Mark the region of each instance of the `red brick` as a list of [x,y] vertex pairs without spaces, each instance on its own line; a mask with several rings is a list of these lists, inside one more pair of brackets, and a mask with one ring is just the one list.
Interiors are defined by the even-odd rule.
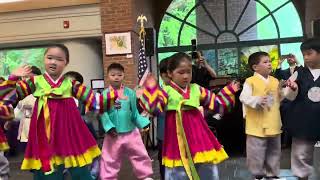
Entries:
[[[136,20],[137,16],[141,14],[147,6],[141,4],[151,3],[150,0],[139,0],[139,4],[137,4],[136,0],[100,0],[101,6],[101,25],[102,33],[123,32],[133,31],[138,32],[139,25],[138,27]],[[126,58],[126,55],[121,55],[105,56],[105,42],[102,43],[103,57],[104,79],[107,84],[107,76],[106,72],[109,65],[114,62],[117,62],[123,65],[125,69],[125,78],[124,83],[128,86],[132,88],[136,86],[137,78],[137,62],[139,45],[138,41],[138,37],[135,33],[131,33],[132,39],[132,52],[133,58]],[[147,20],[150,21],[150,19]]]

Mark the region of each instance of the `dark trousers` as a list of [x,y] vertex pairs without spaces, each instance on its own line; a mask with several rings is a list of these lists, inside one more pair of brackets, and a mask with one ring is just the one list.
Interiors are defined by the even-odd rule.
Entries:
[[287,114],[290,108],[290,102],[284,101],[281,105],[280,110],[281,118],[283,126],[283,133],[281,135],[281,141],[282,147],[290,147],[292,142],[292,138],[290,134],[289,133],[286,128],[288,121],[291,121],[288,118]]
[[159,165],[161,180],[164,180],[165,174],[165,167],[166,166],[162,165],[162,153],[163,141],[158,139],[158,145],[157,143],[158,151],[158,157]]

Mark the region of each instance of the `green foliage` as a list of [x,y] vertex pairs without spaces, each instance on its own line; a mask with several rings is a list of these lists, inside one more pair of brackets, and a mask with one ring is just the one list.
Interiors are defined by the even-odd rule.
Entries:
[[44,56],[45,48],[34,48],[32,49],[24,49],[10,50],[6,50],[0,51],[0,76],[2,77],[6,77],[10,75],[11,71],[18,67],[26,64],[36,66],[43,72],[44,71],[44,67],[43,60]]
[[[167,47],[178,46],[178,41],[179,31],[182,25],[183,25],[181,33],[179,46],[191,45],[191,39],[196,38],[199,32],[194,28],[186,24],[182,24],[185,18],[188,23],[201,27],[204,24],[209,20],[201,19],[198,23],[196,20],[196,10],[194,9],[187,18],[187,15],[199,0],[173,0],[167,10],[167,13],[162,20],[159,32],[158,41],[158,47]],[[269,14],[269,12],[262,4],[266,5],[269,10],[272,11],[276,9],[285,3],[287,4],[276,11],[273,14],[279,27],[280,33],[280,38],[288,37],[298,37],[303,36],[302,26],[297,12],[292,2],[288,2],[287,0],[262,0],[258,2],[254,1],[249,4],[255,5],[256,10],[251,12],[245,12],[245,15],[256,16],[257,21],[265,16]],[[240,49],[241,51],[240,57],[228,58],[230,57],[220,57],[222,53],[218,49],[218,60],[215,59],[214,47],[212,47],[213,53],[212,58],[205,57],[209,60],[209,64],[216,69],[219,75],[232,74],[238,73],[238,76],[245,78],[252,75],[252,71],[250,71],[247,63],[247,59],[253,49],[257,51],[257,48],[252,48],[249,53],[243,53],[243,49]],[[254,26],[256,29],[256,34],[245,34],[251,32],[247,32],[243,35],[250,35],[250,40],[255,40],[278,39],[277,29],[273,18],[270,16]],[[281,47],[281,54],[294,53],[302,61],[302,57],[298,45],[283,44],[282,40],[280,39],[279,40]],[[262,50],[270,53],[273,68],[277,67],[277,61],[279,54],[278,49],[268,49],[262,48]],[[170,54],[169,52],[159,54],[159,60]],[[245,21],[240,21],[240,24],[249,23]],[[173,18],[168,14],[171,14],[178,18]],[[207,6],[207,8],[217,8],[212,6]],[[255,45],[259,46],[260,42]],[[250,22],[248,25],[255,22]],[[289,27],[296,27],[294,28],[287,28]]]
[[[161,23],[158,39],[158,47],[178,46],[177,41],[180,27],[182,23],[178,20],[168,15],[165,15]],[[195,4],[195,0],[174,0],[171,4],[167,11],[169,13],[174,15],[180,19],[182,21],[189,11],[193,8]],[[190,39],[190,37],[196,37],[196,29],[193,28],[185,25],[183,31],[181,38],[181,44],[191,44]],[[189,17],[188,20],[191,24],[196,24],[196,16],[195,12],[192,12]]]

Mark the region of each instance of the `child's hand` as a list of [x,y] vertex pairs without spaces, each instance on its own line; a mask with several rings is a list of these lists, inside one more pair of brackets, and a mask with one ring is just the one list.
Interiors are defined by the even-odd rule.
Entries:
[[154,116],[146,111],[143,111],[141,114],[141,116],[149,118],[152,118]]
[[150,73],[147,77],[145,82],[144,83],[145,87],[152,88],[156,86],[157,86],[157,79],[151,74]]
[[118,135],[118,134],[115,129],[116,128],[112,128],[107,132],[110,136],[115,137],[119,136]]
[[294,91],[298,88],[298,86],[296,82],[289,80],[287,80],[285,84],[286,84],[286,86],[290,88]]
[[141,134],[147,133],[149,130],[149,125],[146,126],[142,129],[140,131]]
[[143,94],[144,89],[142,87],[138,87],[135,89],[136,93],[136,97],[139,99]]
[[264,108],[265,107],[267,106],[268,101],[268,97],[266,96],[262,96],[264,97],[261,97],[259,104],[260,106]]
[[22,66],[12,71],[11,75],[13,75],[18,77],[22,77],[29,76],[27,77],[31,76],[32,71],[31,66],[27,65],[23,65],[25,66]]
[[239,91],[241,89],[241,85],[239,81],[234,80],[234,81],[231,82],[230,85],[235,92]]

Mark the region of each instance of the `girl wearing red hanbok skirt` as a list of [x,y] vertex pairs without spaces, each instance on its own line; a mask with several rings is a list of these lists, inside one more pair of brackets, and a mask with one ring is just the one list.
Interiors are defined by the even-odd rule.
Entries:
[[191,84],[192,72],[192,66],[191,59],[186,53],[178,53],[170,57],[168,64],[168,74],[171,80],[170,84],[161,88],[156,83],[155,79],[151,77],[146,81],[144,90],[139,103],[150,113],[155,113],[166,111],[165,124],[165,131],[162,158],[162,163],[165,167],[165,180],[184,179],[195,179],[193,180],[205,179],[218,180],[217,164],[228,158],[228,157],[222,146],[218,141],[207,125],[202,113],[198,109],[201,105],[207,109],[219,112],[227,110],[231,108],[235,102],[234,98],[234,94],[239,88],[239,84],[234,82],[223,88],[217,95],[202,87],[196,84]]
[[19,81],[17,76],[24,76],[28,71],[28,67],[24,67],[17,70],[9,79],[17,82],[11,93],[12,97],[11,100],[13,104],[31,94],[37,98],[31,119],[29,137],[24,159],[21,168],[23,170],[34,170],[34,179],[63,179],[62,168],[68,168],[72,176],[72,179],[83,180],[92,179],[88,170],[87,165],[91,164],[93,159],[99,156],[101,153],[95,140],[92,136],[81,117],[74,100],[73,96],[84,103],[87,111],[97,109],[104,110],[112,105],[113,100],[116,96],[115,92],[111,92],[95,96],[91,89],[68,79],[63,77],[62,73],[69,61],[69,50],[63,45],[53,45],[48,48],[45,53],[44,62],[46,71],[43,75],[31,77],[30,79]]

